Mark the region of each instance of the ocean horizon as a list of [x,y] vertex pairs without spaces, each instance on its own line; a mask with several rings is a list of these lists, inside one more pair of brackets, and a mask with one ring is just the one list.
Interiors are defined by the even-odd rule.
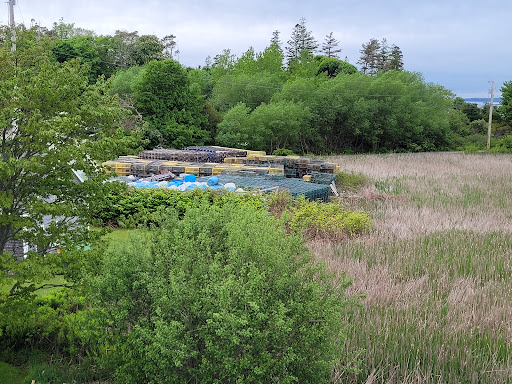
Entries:
[[[463,100],[467,103],[472,103],[477,104],[478,107],[482,107],[485,103],[490,103],[490,97],[484,97],[482,98],[466,98]],[[501,105],[501,97],[495,97],[493,100],[493,106],[496,106]]]

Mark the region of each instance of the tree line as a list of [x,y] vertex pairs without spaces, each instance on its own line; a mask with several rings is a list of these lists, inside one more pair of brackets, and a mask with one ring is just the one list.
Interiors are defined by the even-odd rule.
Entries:
[[[77,58],[89,67],[89,81],[93,84],[99,75],[111,80],[111,94],[119,96],[122,105],[133,112],[125,121],[125,127],[142,130],[146,147],[163,146],[179,148],[197,144],[217,144],[269,151],[285,148],[300,153],[333,153],[444,150],[467,146],[479,146],[482,141],[482,117],[477,124],[463,110],[455,96],[441,85],[426,83],[421,74],[404,71],[403,53],[397,45],[373,38],[362,46],[357,64],[359,68],[340,58],[339,42],[331,31],[320,46],[302,17],[293,28],[285,47],[281,40],[281,32],[273,31],[268,47],[258,53],[251,47],[238,58],[228,49],[205,60],[205,66],[186,69],[175,60],[176,36],[170,34],[161,39],[153,35],[140,35],[136,32],[117,31],[113,36],[98,36],[94,33],[60,21],[50,31],[35,25],[38,34],[52,37],[54,42],[51,48],[54,58],[61,63]],[[507,136],[510,125],[507,120],[499,121],[502,115],[498,109],[492,126],[498,137]]]

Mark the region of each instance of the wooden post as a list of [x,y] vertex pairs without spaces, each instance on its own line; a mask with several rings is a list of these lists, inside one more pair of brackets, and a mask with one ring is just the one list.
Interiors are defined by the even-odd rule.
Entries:
[[16,50],[16,32],[15,28],[14,11],[14,6],[16,2],[15,0],[9,0],[9,26],[11,30],[12,36],[11,35],[12,45],[11,49],[14,53]]
[[493,97],[494,81],[492,81],[491,90],[490,110],[489,113],[488,130],[487,147],[488,152],[490,149],[491,128],[492,122],[493,102]]

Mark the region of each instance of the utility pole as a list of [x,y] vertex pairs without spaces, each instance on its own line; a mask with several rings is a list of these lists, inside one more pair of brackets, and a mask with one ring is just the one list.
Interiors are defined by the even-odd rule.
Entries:
[[16,51],[16,32],[15,28],[14,11],[14,5],[16,4],[16,0],[9,0],[9,26],[11,30],[12,36],[11,35],[12,46],[11,48],[12,52]]
[[491,130],[492,121],[493,103],[493,97],[494,81],[492,81],[491,88],[491,94],[490,107],[489,114],[488,129],[487,148],[488,152],[490,150],[490,146]]

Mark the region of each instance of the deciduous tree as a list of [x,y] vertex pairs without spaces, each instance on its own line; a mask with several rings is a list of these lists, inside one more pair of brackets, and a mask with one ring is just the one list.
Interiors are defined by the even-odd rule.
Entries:
[[499,108],[499,112],[504,120],[510,125],[512,126],[512,81],[506,81],[503,85],[500,90],[502,95],[501,96],[502,102],[501,100],[501,105]]
[[[119,153],[122,142],[116,140],[121,113],[117,98],[108,96],[105,82],[89,84],[87,68],[80,65],[79,60],[69,60],[61,64],[53,59],[50,41],[46,38],[37,39],[33,32],[20,30],[18,34],[17,49],[14,53],[8,46],[0,47],[0,281],[7,279],[13,283],[12,295],[23,289],[32,289],[34,283],[50,276],[54,273],[63,273],[63,269],[66,253],[47,255],[48,250],[56,247],[73,250],[76,245],[87,243],[90,235],[88,228],[88,206],[92,202],[103,174],[97,163]],[[2,253],[8,240],[23,240],[30,248],[25,261],[17,263],[10,254]],[[83,171],[86,177],[83,183],[76,183],[73,169]]]

